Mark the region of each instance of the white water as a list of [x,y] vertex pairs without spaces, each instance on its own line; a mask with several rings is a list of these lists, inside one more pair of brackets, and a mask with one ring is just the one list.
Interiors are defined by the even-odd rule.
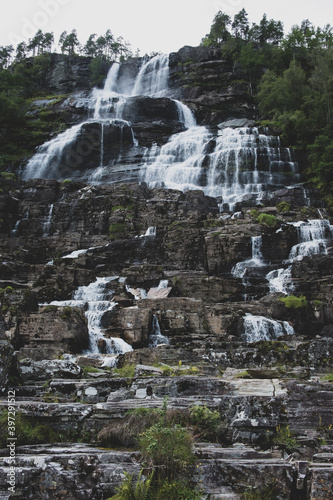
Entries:
[[251,259],[248,259],[244,261],[239,262],[233,267],[231,272],[234,277],[239,278],[244,278],[248,269],[251,268],[255,268],[264,266],[265,264],[263,260],[262,250],[262,236],[255,236],[251,237],[251,241],[252,255]]
[[54,208],[54,204],[51,204],[49,210],[46,221],[43,227],[43,232],[44,236],[48,236],[52,220],[52,217]]
[[292,335],[296,333],[293,328],[288,322],[282,321],[278,321],[262,316],[255,316],[248,313],[244,318],[244,333],[246,341],[250,343],[259,341],[264,340],[268,341],[275,340],[279,337],[283,335]]
[[292,266],[288,266],[287,268],[281,268],[271,271],[265,276],[269,283],[269,287],[270,293],[278,292],[287,294],[293,292],[295,287],[291,281],[292,275]]
[[328,220],[322,219],[315,219],[304,222],[292,223],[293,226],[297,228],[298,239],[299,243],[292,248],[289,255],[289,261],[301,260],[306,256],[311,256],[319,254],[327,254],[327,246],[326,241],[332,238],[333,234],[333,226],[331,226]]
[[85,314],[88,323],[89,337],[90,342],[89,353],[100,353],[99,344],[100,340],[105,345],[107,354],[118,354],[131,351],[132,347],[120,338],[106,338],[101,327],[101,321],[104,314],[108,311],[110,311],[115,307],[116,303],[112,301],[113,291],[107,285],[115,278],[109,277],[99,278],[94,282],[86,286],[79,287],[75,292],[72,300],[66,301],[53,301],[50,305],[77,307],[85,308]]
[[143,64],[137,76],[131,95],[133,96],[142,95],[158,97],[163,96],[168,87],[169,67],[169,55],[158,55]]
[[153,315],[152,331],[150,336],[149,339],[149,347],[155,347],[162,344],[166,344],[169,345],[169,340],[166,336],[162,336],[158,319],[156,315]]
[[[247,197],[252,198],[252,203],[261,201],[265,192],[288,184],[288,178],[280,172],[286,169],[294,183],[297,176],[297,165],[291,161],[290,149],[281,148],[279,138],[262,132],[257,128],[225,128],[216,134],[203,127],[197,126],[195,118],[191,110],[182,102],[175,100],[180,121],[188,130],[170,137],[169,142],[161,147],[153,146],[138,161],[140,168],[139,179],[148,183],[149,187],[158,186],[182,190],[201,189],[208,195],[221,199],[221,207],[233,209],[236,203]],[[168,55],[159,55],[144,62],[134,82],[123,82],[123,76],[119,76],[120,65],[116,62],[111,67],[103,89],[94,89],[89,100],[90,120],[101,124],[100,143],[100,158],[94,169],[86,173],[85,179],[90,183],[113,182],[113,170],[104,164],[105,151],[104,134],[106,126],[130,127],[132,135],[132,146],[137,147],[138,143],[134,136],[130,123],[122,120],[123,108],[129,96],[145,95],[152,97],[166,96],[168,92],[169,60]],[[40,147],[37,153],[28,163],[23,175],[24,179],[39,177],[44,178],[62,178],[60,161],[71,170],[84,155],[74,143],[81,131],[82,123],[73,127]],[[120,165],[124,160],[120,152],[119,158],[112,161]]]
[[[201,188],[207,195],[219,198],[232,210],[237,202],[242,200],[246,196],[253,196],[257,202],[261,200],[265,190],[271,185],[278,185],[287,180],[280,175],[280,168],[287,163],[290,171],[295,174],[297,166],[293,163],[280,158],[290,158],[290,150],[281,148],[277,137],[261,134],[257,128],[225,128],[215,137],[204,127],[194,126],[190,116],[184,120],[185,125],[191,127],[187,131],[171,136],[167,144],[161,147],[153,146],[145,157],[146,169],[143,179],[151,187],[161,186],[167,188],[184,190]],[[258,157],[265,166],[258,171]]]

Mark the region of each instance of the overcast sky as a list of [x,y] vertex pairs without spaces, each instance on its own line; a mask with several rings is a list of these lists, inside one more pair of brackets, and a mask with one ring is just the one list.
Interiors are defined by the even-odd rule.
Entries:
[[90,34],[102,35],[110,28],[115,37],[121,36],[130,43],[133,51],[140,49],[141,56],[154,51],[168,53],[177,50],[185,45],[196,46],[210,29],[215,14],[220,10],[232,17],[244,7],[248,14],[250,23],[258,23],[265,12],[269,19],[280,20],[284,23],[285,33],[289,32],[292,25],[301,23],[303,19],[308,19],[317,27],[323,27],[328,23],[333,25],[333,0],[163,0],[17,0],[1,0],[2,5],[0,23],[0,45],[16,45],[22,41],[26,41],[40,29],[44,32],[54,32],[57,43],[62,31],[76,29],[81,43],[85,44]]

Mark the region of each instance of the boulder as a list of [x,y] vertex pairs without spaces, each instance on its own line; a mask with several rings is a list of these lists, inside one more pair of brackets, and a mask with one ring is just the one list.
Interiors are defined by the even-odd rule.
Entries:
[[24,382],[31,381],[44,381],[55,378],[78,378],[81,376],[82,372],[81,368],[76,364],[68,360],[54,360],[34,361],[27,359],[20,362],[18,366],[19,374]]

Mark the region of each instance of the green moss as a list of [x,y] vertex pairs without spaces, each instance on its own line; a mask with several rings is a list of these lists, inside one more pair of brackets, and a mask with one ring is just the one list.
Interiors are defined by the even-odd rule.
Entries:
[[278,212],[284,214],[288,214],[290,211],[291,205],[289,203],[285,202],[280,202],[276,207]]
[[114,240],[118,238],[120,238],[124,231],[124,223],[111,223],[109,227],[109,236],[110,240]]
[[282,302],[283,302],[287,308],[292,309],[298,309],[307,307],[307,301],[305,296],[297,297],[293,295],[291,295],[287,297],[282,297],[278,300]]
[[113,371],[113,373],[120,377],[122,377],[133,378],[135,374],[135,365],[126,365],[120,368],[115,368]]

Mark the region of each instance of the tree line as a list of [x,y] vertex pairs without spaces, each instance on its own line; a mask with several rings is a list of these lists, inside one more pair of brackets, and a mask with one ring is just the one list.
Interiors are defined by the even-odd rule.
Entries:
[[[58,44],[62,54],[72,55],[84,55],[94,57],[99,57],[109,61],[120,61],[133,55],[129,43],[120,36],[115,38],[110,29],[103,35],[91,34],[86,43],[82,46],[78,38],[77,31],[74,29],[70,32],[65,31],[61,33]],[[20,42],[14,50],[13,45],[4,46],[0,46],[0,68],[5,69],[9,67],[13,62],[19,62],[29,57],[39,56],[46,53],[51,53],[55,41],[53,32],[44,33],[39,29],[36,34],[26,42]]]
[[220,10],[214,18],[210,31],[202,40],[202,45],[220,47],[223,57],[231,62],[234,68],[242,70],[249,85],[249,92],[253,94],[259,110],[261,124],[271,127],[280,133],[284,144],[298,150],[308,161],[308,166],[305,172],[308,181],[320,188],[333,208],[333,27],[328,24],[323,28],[317,28],[308,20],[304,20],[300,26],[294,25],[289,33],[285,36],[282,22],[268,19],[265,13],[259,24],[249,23],[247,12],[243,9],[232,18]]

